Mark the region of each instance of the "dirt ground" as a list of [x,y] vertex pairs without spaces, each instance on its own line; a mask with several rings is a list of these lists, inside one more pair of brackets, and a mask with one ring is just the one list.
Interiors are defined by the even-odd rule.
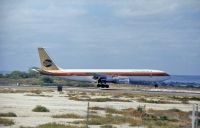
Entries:
[[[7,117],[5,118],[13,119],[15,123],[15,124],[11,126],[6,126],[9,128],[17,128],[21,126],[28,127],[35,127],[39,125],[51,122],[55,122],[63,124],[69,124],[77,119],[54,118],[52,118],[53,115],[71,113],[77,114],[86,117],[87,111],[87,106],[88,102],[86,101],[78,101],[70,100],[68,96],[69,91],[66,91],[66,90],[62,93],[57,92],[54,88],[53,91],[47,91],[43,92],[39,95],[30,92],[10,93],[8,92],[0,93],[0,113],[13,112],[17,114],[17,117]],[[183,111],[192,111],[192,103],[195,103],[200,104],[200,101],[191,102],[191,103],[187,104],[169,104],[147,103],[140,103],[136,101],[133,100],[132,102],[122,102],[118,101],[118,102],[114,101],[104,102],[90,102],[90,107],[94,107],[96,106],[104,108],[109,107],[117,109],[136,108],[140,105],[142,106],[145,105],[147,109],[151,108],[157,110],[164,110],[177,108]],[[50,110],[50,112],[32,112],[32,110],[36,105],[40,105],[44,106]],[[129,127],[131,126],[125,125],[120,125],[117,127],[124,128]],[[89,126],[93,128],[99,127],[97,126]],[[109,97],[109,95],[104,95],[106,96],[101,96],[104,97]],[[0,126],[1,128],[6,127],[4,126]],[[92,95],[91,95],[91,97],[96,97]],[[78,89],[76,90],[80,90],[82,89]],[[2,86],[1,89],[3,89]]]

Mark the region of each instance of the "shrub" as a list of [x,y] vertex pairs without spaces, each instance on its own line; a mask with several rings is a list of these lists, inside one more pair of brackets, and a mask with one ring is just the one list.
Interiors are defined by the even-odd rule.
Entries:
[[160,120],[164,121],[169,119],[168,118],[168,117],[164,115],[162,116],[160,116]]
[[71,113],[72,114],[67,114],[57,115],[51,116],[54,118],[82,118],[82,116]]
[[104,108],[96,106],[94,107],[90,107],[90,110],[105,110],[107,108]]
[[48,110],[46,107],[39,105],[38,105],[31,111],[36,112],[49,112],[49,108]]
[[141,113],[145,111],[145,107],[147,106],[138,106],[137,109],[137,111],[141,112]]
[[169,109],[169,111],[174,112],[183,112],[179,109],[175,108],[171,109]]
[[18,116],[14,113],[10,112],[6,113],[0,113],[0,117],[16,117]]
[[20,126],[20,128],[33,128],[35,127],[24,126]]
[[49,123],[41,125],[40,125],[37,127],[35,128],[83,128],[85,127],[81,127],[70,125],[66,125],[54,123]]
[[45,77],[41,78],[42,82],[45,83],[54,83],[54,80],[52,78],[48,77]]
[[0,124],[3,124],[5,126],[9,126],[14,124],[13,120],[9,119],[0,118]]
[[116,109],[112,108],[106,108],[106,113],[115,114],[121,114],[122,112]]
[[43,92],[41,90],[35,89],[37,90],[32,90],[29,92],[37,94],[41,94]]
[[121,116],[109,114],[106,114],[106,116],[102,116],[102,117],[98,115],[96,115],[90,116],[89,124],[92,125],[98,125],[113,124],[123,124],[133,122],[134,120],[133,118],[126,116],[128,117],[124,116]]

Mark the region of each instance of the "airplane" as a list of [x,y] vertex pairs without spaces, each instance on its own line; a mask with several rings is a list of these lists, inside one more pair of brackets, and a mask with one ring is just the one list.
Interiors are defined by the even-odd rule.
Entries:
[[97,87],[100,88],[109,88],[109,85],[106,83],[123,84],[130,84],[133,82],[150,82],[155,83],[155,87],[158,87],[157,82],[161,82],[171,78],[169,74],[165,72],[160,70],[142,69],[63,69],[57,66],[53,60],[51,59],[47,53],[44,48],[38,48],[39,58],[40,58],[41,68],[36,69],[32,69],[37,72],[38,72],[43,75],[61,77],[63,77],[70,80],[81,81],[89,82],[93,82],[97,83]]

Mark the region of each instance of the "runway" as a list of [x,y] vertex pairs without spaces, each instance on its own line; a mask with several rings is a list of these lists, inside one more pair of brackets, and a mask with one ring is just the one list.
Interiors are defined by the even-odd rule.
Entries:
[[115,93],[119,93],[136,94],[153,94],[158,95],[156,94],[163,95],[167,95],[184,96],[200,96],[200,91],[195,91],[179,90],[173,90],[169,89],[171,90],[165,89],[147,89],[139,90],[123,89],[108,89],[92,88],[65,88],[64,90],[78,91],[87,92],[97,92],[112,93],[112,94]]
[[[93,92],[97,93],[104,92],[102,93],[120,94],[124,93],[129,94],[143,94],[162,95],[187,96],[195,96],[200,97],[200,90],[198,89],[193,89],[183,88],[179,89],[175,88],[157,88],[159,89],[151,88],[138,88],[138,89],[134,87],[135,88],[128,87],[128,88],[126,87],[122,88],[124,87],[117,88],[117,87],[105,89],[105,88],[87,87],[77,87],[63,86],[63,91],[71,91],[88,92]],[[48,89],[53,90],[57,90],[57,86],[0,86],[0,89],[6,88],[11,89],[20,90],[37,89],[45,90]]]

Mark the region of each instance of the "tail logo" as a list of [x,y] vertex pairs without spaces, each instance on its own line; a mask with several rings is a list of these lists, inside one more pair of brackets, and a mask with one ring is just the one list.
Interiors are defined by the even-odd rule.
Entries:
[[48,59],[44,60],[46,61],[43,61],[43,65],[46,67],[48,67],[52,66],[52,61]]

